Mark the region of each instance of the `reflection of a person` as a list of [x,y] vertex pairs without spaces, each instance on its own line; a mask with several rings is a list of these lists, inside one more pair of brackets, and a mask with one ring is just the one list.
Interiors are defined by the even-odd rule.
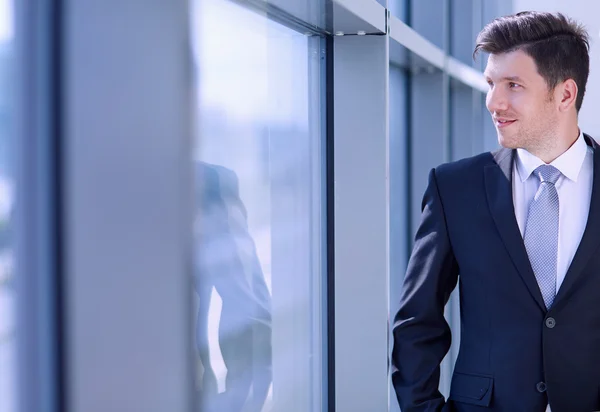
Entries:
[[[204,411],[261,411],[269,390],[272,378],[271,321],[271,298],[266,285],[254,242],[248,231],[246,208],[240,198],[237,176],[234,172],[221,166],[199,162],[196,171],[197,190],[196,197],[198,207],[196,222],[196,284],[200,305],[197,322],[197,344],[202,365],[204,369],[201,396]],[[217,381],[210,359],[208,328],[210,298],[213,286],[222,299],[222,308],[219,326],[219,345],[227,371],[225,392],[218,394]]]
[[12,268],[12,225],[14,221],[14,215],[12,187],[11,181],[0,173],[0,288],[10,284]]
[[12,186],[10,180],[0,172],[0,253],[8,249],[10,242],[10,231],[11,227],[10,223],[12,219],[13,212],[12,205]]

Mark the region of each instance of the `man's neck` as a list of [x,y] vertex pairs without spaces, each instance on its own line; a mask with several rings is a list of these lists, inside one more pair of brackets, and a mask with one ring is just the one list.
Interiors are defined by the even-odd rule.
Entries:
[[536,149],[530,152],[531,153],[546,163],[549,164],[568,150],[576,142],[581,132],[576,124],[575,127],[570,129],[566,132],[558,134],[559,138],[555,140],[555,144],[550,146]]

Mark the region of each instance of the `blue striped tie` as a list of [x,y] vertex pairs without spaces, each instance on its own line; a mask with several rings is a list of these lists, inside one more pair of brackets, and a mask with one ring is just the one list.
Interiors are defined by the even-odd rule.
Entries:
[[547,309],[551,308],[556,292],[557,263],[558,255],[559,211],[559,199],[555,184],[561,175],[560,171],[551,165],[542,165],[533,172],[541,181],[539,188],[530,204],[524,236],[525,245],[533,271],[535,275]]

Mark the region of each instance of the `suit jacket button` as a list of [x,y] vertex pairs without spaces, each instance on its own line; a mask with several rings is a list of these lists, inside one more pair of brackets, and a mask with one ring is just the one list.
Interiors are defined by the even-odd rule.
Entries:
[[537,391],[541,393],[545,392],[547,388],[547,385],[543,382],[538,382],[536,386]]
[[545,323],[546,327],[551,329],[555,327],[556,326],[556,322],[554,318],[550,317],[548,317],[545,321]]

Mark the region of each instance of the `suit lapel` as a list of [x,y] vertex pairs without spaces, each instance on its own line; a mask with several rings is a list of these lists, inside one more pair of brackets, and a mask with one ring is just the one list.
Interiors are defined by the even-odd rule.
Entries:
[[521,234],[515,216],[512,191],[512,173],[515,151],[503,148],[493,153],[496,164],[492,164],[485,167],[485,185],[489,208],[501,238],[514,264],[533,298],[545,313],[546,308],[536,279],[530,264]]
[[594,149],[593,158],[593,175],[592,192],[587,223],[582,239],[562,284],[554,301],[553,308],[562,303],[574,284],[581,275],[591,256],[597,251],[600,246],[600,149],[597,143],[589,135],[584,135],[586,142]]

